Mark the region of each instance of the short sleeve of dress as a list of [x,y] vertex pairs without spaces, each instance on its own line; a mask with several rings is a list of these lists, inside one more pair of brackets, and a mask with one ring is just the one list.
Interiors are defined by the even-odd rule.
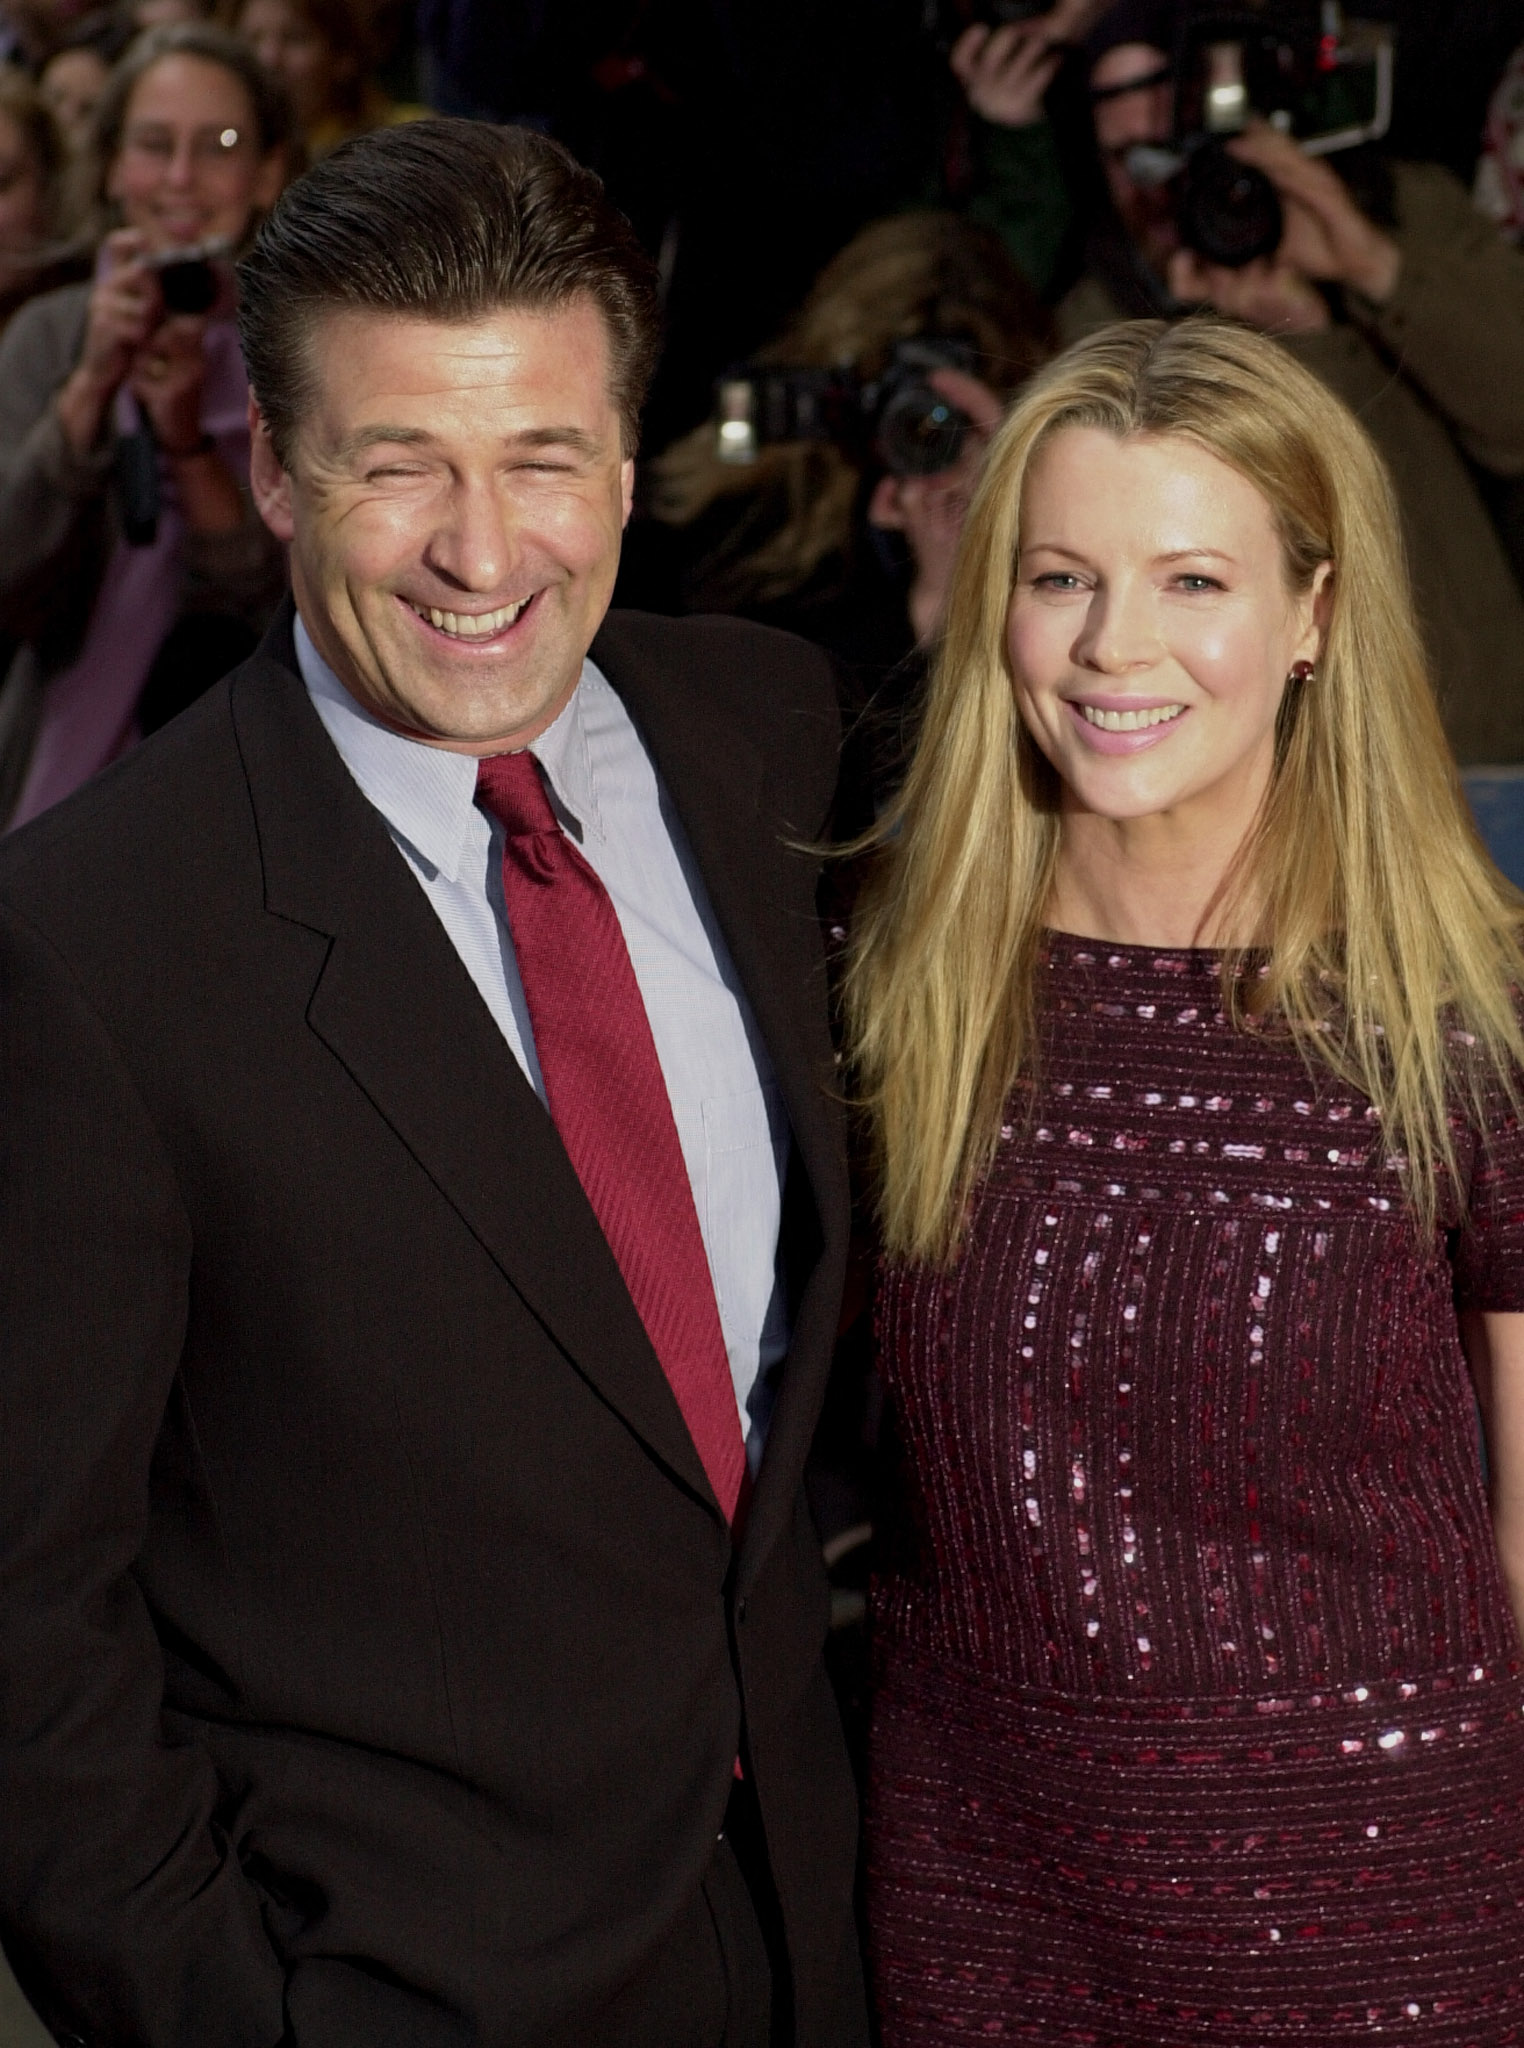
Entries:
[[1517,1101],[1511,1102],[1502,1086],[1490,1088],[1484,1128],[1471,1134],[1472,1162],[1466,1218],[1455,1249],[1456,1300],[1458,1308],[1495,1312],[1524,1312],[1524,1085]]

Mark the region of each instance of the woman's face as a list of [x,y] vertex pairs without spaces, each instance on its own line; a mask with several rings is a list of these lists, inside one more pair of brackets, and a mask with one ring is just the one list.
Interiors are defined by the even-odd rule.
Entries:
[[293,0],[248,0],[238,19],[239,33],[254,51],[261,64],[284,84],[303,130],[310,127],[327,113],[337,80],[335,55],[326,37]]
[[1117,436],[1092,428],[1066,428],[1048,440],[1028,469],[1022,507],[1019,569],[1008,612],[1008,647],[1020,716],[1063,782],[1065,808],[1123,821],[1161,815],[1247,824],[1264,793],[1273,767],[1275,720],[1293,662],[1316,659],[1320,638],[1316,615],[1329,570],[1324,566],[1305,595],[1289,590],[1284,555],[1268,501],[1243,476],[1189,438],[1167,435]]
[[110,69],[100,53],[87,47],[61,52],[46,65],[40,80],[40,93],[53,115],[71,154],[81,154],[89,144],[94,113],[105,91]]
[[32,154],[24,131],[9,114],[0,110],[0,254],[31,255],[44,232],[45,185],[41,170]]
[[134,87],[124,119],[121,143],[108,175],[107,194],[120,205],[125,224],[142,232],[151,250],[193,245],[216,237],[239,243],[257,211],[272,204],[279,191],[283,167],[279,151],[261,155],[253,105],[241,80],[216,60],[175,52],[155,62]]

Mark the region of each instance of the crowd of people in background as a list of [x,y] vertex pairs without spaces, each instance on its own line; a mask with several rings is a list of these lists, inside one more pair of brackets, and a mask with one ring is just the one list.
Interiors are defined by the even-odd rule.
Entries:
[[[599,172],[659,263],[668,325],[619,599],[656,611],[728,610],[787,625],[831,649],[880,767],[901,755],[975,468],[1000,411],[1041,359],[1119,314],[1177,317],[1204,305],[1273,334],[1366,419],[1396,477],[1450,738],[1463,765],[1524,762],[1524,120],[1524,6],[1447,9],[1443,38],[1422,8],[1372,4],[1396,28],[1396,115],[1382,143],[1316,161],[1264,125],[1233,146],[1277,188],[1287,231],[1275,255],[1228,269],[1181,245],[1167,194],[1134,179],[1135,148],[1167,145],[1172,129],[1172,0],[1061,0],[1047,12],[1002,24],[972,0],[746,8],[719,0],[609,0],[568,11],[452,0],[6,0],[0,11],[0,417],[0,816],[12,826],[65,793],[195,695],[255,634],[280,578],[249,508],[236,432],[216,423],[237,409],[232,264],[282,182],[353,135],[435,109],[553,133]],[[903,343],[919,337],[963,349],[931,381],[969,428],[944,471],[899,477],[848,436],[771,446],[748,468],[715,458],[714,383],[739,362],[881,377]],[[165,258],[206,242],[221,298],[194,312],[168,306]],[[123,534],[122,493],[135,453],[163,510],[150,546]],[[142,578],[155,583],[154,622],[122,643],[111,624]]]

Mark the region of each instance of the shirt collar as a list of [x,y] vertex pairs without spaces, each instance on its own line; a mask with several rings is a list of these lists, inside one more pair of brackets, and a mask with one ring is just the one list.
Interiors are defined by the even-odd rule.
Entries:
[[[412,740],[386,726],[360,705],[320,655],[300,615],[296,617],[294,635],[299,670],[319,717],[359,789],[422,860],[450,881],[455,881],[480,812],[474,806],[477,766],[474,759]],[[582,708],[583,690],[580,676],[578,685],[557,719],[529,747],[543,769],[556,809],[577,838],[600,827]]]

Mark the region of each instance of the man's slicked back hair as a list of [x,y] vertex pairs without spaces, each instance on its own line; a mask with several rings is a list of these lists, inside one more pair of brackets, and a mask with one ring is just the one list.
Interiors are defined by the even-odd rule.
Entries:
[[611,384],[627,454],[636,449],[640,411],[655,367],[661,328],[655,269],[628,223],[606,197],[601,181],[554,141],[532,131],[459,119],[428,119],[380,130],[342,145],[285,190],[240,266],[239,328],[250,382],[282,464],[289,468],[297,428],[311,401],[313,369],[308,343],[318,320],[346,309],[441,321],[470,321],[507,308],[551,312],[579,299],[593,300],[602,315],[609,342]]

